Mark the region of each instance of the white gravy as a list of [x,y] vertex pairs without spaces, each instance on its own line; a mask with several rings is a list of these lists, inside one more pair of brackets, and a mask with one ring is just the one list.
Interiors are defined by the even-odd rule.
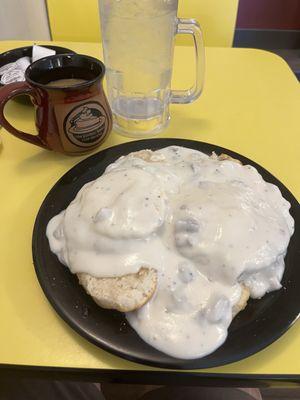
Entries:
[[272,184],[265,182],[256,169],[248,165],[244,166],[232,161],[220,161],[214,156],[210,157],[198,151],[176,146],[172,146],[149,154],[149,161],[142,160],[133,153],[119,159],[108,167],[105,173],[96,180],[85,185],[66,209],[50,221],[46,230],[51,249],[73,273],[85,272],[97,277],[112,277],[137,272],[141,266],[155,267],[158,273],[158,287],[152,299],[138,311],[127,313],[128,322],[146,342],[165,353],[178,358],[189,359],[205,356],[219,347],[226,339],[228,327],[232,320],[232,308],[240,299],[242,285],[248,287],[252,298],[260,298],[266,293],[280,288],[284,267],[284,258],[289,241],[294,229],[294,222],[289,213],[290,204],[283,198],[278,188]]

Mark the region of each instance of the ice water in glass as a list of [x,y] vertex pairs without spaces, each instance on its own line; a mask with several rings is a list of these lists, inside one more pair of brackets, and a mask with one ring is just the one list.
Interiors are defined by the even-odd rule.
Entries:
[[169,118],[169,104],[171,89],[170,89],[173,60],[174,38],[176,33],[178,0],[99,0],[101,20],[102,37],[105,59],[108,96],[114,116],[114,126],[117,131],[130,136],[143,136],[160,132],[167,125]]

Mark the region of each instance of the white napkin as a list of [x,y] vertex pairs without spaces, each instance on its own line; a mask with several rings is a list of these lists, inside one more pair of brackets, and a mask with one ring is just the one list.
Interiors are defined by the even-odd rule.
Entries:
[[1,81],[0,79],[1,84],[5,85],[10,83],[24,81],[25,79],[24,72],[26,72],[19,69],[12,69],[14,70],[10,70],[1,76]]
[[55,50],[52,50],[41,46],[35,45],[34,44],[32,51],[32,62],[34,62],[41,58],[49,56],[54,55],[56,54]]
[[4,85],[14,82],[25,81],[25,72],[27,68],[32,62],[36,61],[41,58],[56,54],[55,50],[52,50],[35,44],[32,48],[32,58],[27,57],[23,57],[14,62],[6,64],[0,68],[0,77],[1,75],[0,83]]
[[14,63],[17,69],[21,69],[20,70],[25,72],[25,71],[27,68],[31,63],[31,61],[29,57],[23,57],[19,59]]
[[14,68],[15,64],[16,63],[13,62],[6,64],[1,67],[0,68],[0,75],[2,75],[8,71]]

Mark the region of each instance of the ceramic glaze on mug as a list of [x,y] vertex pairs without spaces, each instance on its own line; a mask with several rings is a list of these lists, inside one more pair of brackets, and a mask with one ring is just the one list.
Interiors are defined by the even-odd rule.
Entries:
[[[6,130],[21,139],[41,147],[70,155],[83,154],[91,151],[103,142],[112,129],[112,117],[110,108],[103,89],[102,83],[105,72],[105,68],[102,62],[89,56],[74,54],[65,54],[46,57],[35,62],[28,67],[25,74],[25,81],[10,84],[3,87],[0,91],[0,123]],[[35,107],[35,119],[38,135],[28,134],[13,127],[6,119],[3,112],[5,104],[11,99],[21,94],[26,94],[30,96]]]

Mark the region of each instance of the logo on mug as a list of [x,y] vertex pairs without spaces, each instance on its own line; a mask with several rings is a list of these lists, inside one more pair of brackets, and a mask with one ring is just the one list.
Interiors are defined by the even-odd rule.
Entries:
[[64,121],[64,131],[68,139],[75,145],[83,147],[91,147],[101,141],[107,130],[108,121],[105,110],[100,103],[94,101],[92,102],[87,102],[77,106],[68,113]]

